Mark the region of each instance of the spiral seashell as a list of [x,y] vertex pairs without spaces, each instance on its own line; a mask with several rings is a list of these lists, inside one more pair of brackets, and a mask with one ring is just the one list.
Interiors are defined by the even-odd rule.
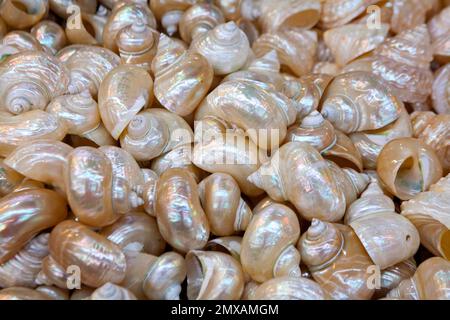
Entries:
[[58,288],[67,289],[67,281],[70,274],[66,273],[66,270],[62,266],[57,263],[51,255],[49,255],[42,260],[42,267],[35,280],[36,284],[40,285],[53,286],[57,286]]
[[324,29],[328,29],[338,27],[343,25],[349,22],[358,16],[365,11],[367,7],[378,2],[378,0],[323,0],[322,3],[322,13],[320,22],[320,26]]
[[68,69],[70,74],[70,81],[68,87],[68,91],[72,94],[80,93],[87,89],[91,92],[92,97],[96,98],[100,85],[108,73],[120,64],[120,58],[115,54],[109,50],[100,47],[83,45],[75,45],[66,47],[57,54],[58,57]]
[[0,290],[0,300],[52,300],[49,296],[42,292],[33,289],[22,287],[11,287],[4,289]]
[[218,172],[230,174],[237,182],[242,192],[249,196],[258,196],[264,192],[247,180],[247,177],[254,172],[268,159],[266,154],[259,149],[248,137],[238,131],[233,130],[225,124],[219,120],[214,118],[207,118],[197,123],[195,129],[196,141],[193,151],[192,162],[198,167],[208,172],[214,173]]
[[377,172],[382,182],[390,192],[402,200],[408,200],[414,197],[421,192],[428,190],[430,186],[438,181],[443,176],[443,171],[439,159],[436,154],[430,147],[420,140],[412,138],[401,138],[392,141],[385,145],[377,159]]
[[385,40],[389,30],[389,24],[383,24],[378,28],[372,28],[359,24],[348,24],[343,26],[328,30],[324,34],[324,40],[326,44],[330,49],[335,59],[336,63],[340,66],[344,66],[353,60],[373,50]]
[[3,20],[11,27],[17,29],[25,29],[31,27],[37,23],[47,15],[49,8],[48,1],[44,0],[6,0],[1,2],[0,9],[0,15]]
[[358,150],[362,157],[364,168],[369,169],[376,169],[376,161],[383,147],[389,142],[395,139],[412,137],[412,130],[410,117],[407,111],[401,106],[402,110],[398,119],[392,123],[380,129],[358,132],[350,134],[350,138],[354,145]]
[[[280,204],[272,204],[258,212],[251,221],[242,239],[240,259],[244,271],[249,274],[254,281],[263,282],[275,277],[283,276],[300,277],[300,255],[295,247],[295,245],[300,235],[300,228],[297,216],[292,210],[285,206]],[[268,247],[267,243],[272,243]]]
[[244,275],[240,264],[231,256],[220,252],[202,251],[193,250],[188,253],[186,257],[187,273],[187,295],[189,300],[235,300],[240,298],[243,292],[244,286]]
[[117,6],[113,9],[111,15],[109,16],[103,32],[103,46],[111,51],[118,52],[117,39],[121,30],[131,25],[136,21],[142,21],[146,25],[153,29],[156,29],[157,23],[152,11],[148,8],[147,4],[139,3],[125,3],[123,5]]
[[211,30],[198,37],[194,38],[191,44],[190,48],[193,52],[197,52],[205,57],[213,67],[215,75],[225,75],[236,71],[245,65],[251,51],[249,42],[245,33],[232,21],[227,23],[218,25]]
[[360,198],[351,204],[347,211],[346,220],[355,232],[374,263],[382,269],[385,269],[410,258],[415,254],[419,247],[420,243],[420,237],[415,227],[409,220],[398,214],[395,211],[393,202],[383,193],[377,182],[372,182]]
[[398,287],[392,290],[388,293],[387,297],[392,298],[398,298],[404,300],[446,300],[450,299],[450,262],[440,257],[433,257],[421,263],[413,277],[410,278],[401,282]]
[[325,300],[326,298],[325,294],[320,285],[313,281],[305,278],[297,277],[290,277],[284,276],[271,279],[263,283],[254,291],[251,300]]
[[406,280],[413,276],[416,271],[417,267],[414,258],[410,258],[384,270],[382,270],[381,275],[381,288],[376,291],[373,298],[382,297],[386,296],[388,292],[395,288],[404,280]]
[[352,300],[361,299],[370,299],[374,292],[374,289],[370,289],[367,284],[371,274],[366,271],[373,263],[354,232],[350,227],[339,224],[334,224],[314,219],[310,227],[306,233],[302,235],[299,241],[298,246],[302,259],[310,271],[313,277],[319,284],[327,296],[337,300],[348,299]]
[[339,130],[334,130],[336,138],[336,142],[331,148],[326,150],[322,152],[323,157],[328,160],[332,161],[337,164],[342,168],[350,168],[360,172],[363,171],[363,160],[360,152],[350,138]]
[[1,44],[3,45],[2,50],[2,55],[6,56],[21,52],[30,51],[45,51],[45,49],[38,40],[35,35],[25,31],[15,30],[17,31],[12,31],[6,34],[2,39]]
[[101,84],[99,89],[98,100],[99,109],[102,120],[106,128],[113,138],[117,140],[135,115],[142,109],[152,104],[153,98],[153,81],[149,74],[142,68],[131,65],[121,65],[112,70],[105,78]]
[[34,238],[21,250],[14,256],[5,263],[0,266],[0,287],[4,288],[18,286],[29,287],[33,288],[37,285],[35,281],[36,277],[41,269],[42,261],[48,254],[48,242],[49,234],[45,233]]
[[395,33],[399,33],[405,30],[411,29],[423,24],[426,22],[426,16],[428,11],[432,9],[432,1],[408,0],[393,0],[392,3],[392,10],[393,12],[391,22],[391,28]]
[[429,21],[428,26],[432,42],[433,51],[436,59],[441,62],[446,63],[450,62],[450,25],[448,22],[450,18],[450,8],[446,6],[439,14],[434,17]]
[[22,182],[24,178],[20,173],[6,165],[3,158],[0,158],[0,198],[14,191]]
[[36,38],[43,47],[53,54],[55,54],[64,47],[66,46],[67,40],[64,30],[61,26],[54,22],[49,20],[44,20],[39,23],[33,26],[31,30],[31,34]]
[[192,39],[201,36],[211,30],[218,25],[225,23],[225,19],[222,12],[219,8],[212,4],[206,3],[200,3],[192,6],[183,13],[179,22],[179,32],[181,37],[186,43],[190,43]]
[[63,197],[53,191],[45,189],[31,189],[12,193],[0,199],[0,223],[2,226],[0,233],[0,264],[3,264],[20,251],[35,235],[44,230],[57,224],[66,218],[67,214],[66,202]]
[[60,141],[46,140],[37,140],[35,141],[27,142],[16,148],[5,160],[5,164],[12,168],[21,174],[26,177],[55,187],[61,190],[65,190],[63,175],[63,169],[67,162],[67,156],[73,149],[72,147]]
[[67,71],[57,59],[43,52],[33,51],[35,52],[28,51],[8,57],[4,60],[0,66],[0,103],[4,109],[12,113],[17,114],[34,109],[44,109],[53,98],[62,94],[66,91],[69,79]]
[[403,202],[401,207],[402,211],[402,215],[409,219],[415,226],[419,232],[422,245],[435,255],[450,259],[450,216],[449,212],[450,204],[449,190],[450,180],[450,176],[447,176],[431,186],[429,191],[420,193],[409,201]]
[[174,248],[182,252],[187,252],[190,250],[203,248],[208,240],[210,230],[207,218],[201,206],[197,186],[193,177],[186,169],[180,169],[176,168],[165,171],[161,176],[157,184],[155,210],[159,229],[164,239]]
[[140,20],[137,20],[131,25],[119,31],[116,41],[121,59],[123,64],[131,64],[139,66],[147,70],[151,70],[151,63],[156,54],[159,40],[159,33],[151,28]]
[[152,70],[155,76],[155,83],[154,87],[155,95],[159,102],[168,110],[181,116],[185,116],[192,113],[207,93],[212,83],[213,73],[212,67],[204,57],[197,53],[187,52],[185,48],[178,42],[161,33],[159,41],[157,53],[152,63]]
[[256,57],[260,57],[270,51],[275,49],[278,54],[278,57],[282,66],[285,70],[298,76],[304,75],[310,72],[313,66],[318,43],[317,33],[309,30],[293,29],[288,29],[275,32],[262,34],[254,43],[252,47]]
[[119,283],[125,278],[126,265],[125,256],[119,247],[105,238],[79,223],[68,220],[57,225],[52,231],[50,235],[49,246],[51,256],[65,269],[69,266],[74,265],[80,267],[81,282],[86,285],[97,288],[108,282]]
[[36,291],[41,292],[48,296],[51,300],[69,300],[69,290],[67,289],[62,289],[57,287],[51,286],[40,286],[36,288]]
[[72,6],[79,6],[80,12],[92,14],[96,13],[97,4],[97,0],[49,0],[50,10],[60,17],[67,18],[70,14],[71,10],[67,10]]
[[137,300],[136,296],[129,290],[112,283],[108,282],[103,285],[95,290],[90,296],[90,300]]
[[239,186],[232,176],[222,173],[215,173],[200,182],[198,188],[200,199],[211,229],[211,233],[218,236],[228,236],[232,235],[236,232],[245,231],[252,217],[252,211],[245,201],[242,199]]
[[130,152],[136,160],[141,161],[151,160],[178,147],[179,146],[193,142],[193,134],[192,130],[185,120],[179,116],[163,109],[156,109],[152,108],[142,111],[134,116],[127,127],[122,134],[120,138],[122,148]]
[[85,13],[76,13],[72,15],[67,19],[65,32],[67,37],[68,41],[73,44],[92,45],[103,45],[103,39],[102,35],[107,21],[106,17]]
[[123,216],[113,224],[107,227],[103,228],[100,234],[116,244],[124,250],[141,251],[158,256],[164,252],[165,246],[165,242],[158,229],[155,218],[149,216],[141,212],[131,212]]
[[170,37],[177,32],[179,22],[184,12],[189,8],[199,2],[198,0],[155,0],[150,2],[150,7],[152,11],[155,15],[158,20],[162,22],[160,23]]
[[450,114],[450,63],[441,68],[436,72],[432,90],[432,95],[433,107],[435,111],[439,114]]

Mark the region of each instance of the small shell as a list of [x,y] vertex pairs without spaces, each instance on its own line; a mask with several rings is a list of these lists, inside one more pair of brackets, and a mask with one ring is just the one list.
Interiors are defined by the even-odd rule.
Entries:
[[95,290],[90,296],[90,300],[137,300],[136,296],[132,292],[127,289],[112,283],[108,282],[103,285]]
[[142,109],[152,104],[153,98],[153,81],[149,74],[142,68],[131,65],[121,65],[112,70],[105,78],[101,84],[99,89],[98,100],[99,109],[102,120],[106,128],[113,138],[117,140],[135,115]]
[[257,288],[252,296],[251,300],[325,300],[326,297],[324,292],[319,284],[309,279],[296,277],[278,277],[267,281],[263,283]]
[[43,259],[42,264],[42,269],[38,274],[36,278],[36,284],[41,285],[53,286],[53,285],[63,289],[67,289],[68,277],[72,274],[66,273],[65,269],[60,265],[56,262],[53,257],[49,255]]
[[22,249],[26,243],[32,239],[38,233],[57,224],[65,219],[67,215],[67,209],[65,199],[57,193],[53,191],[45,189],[31,189],[18,192],[14,192],[0,199],[0,224],[3,226],[0,232],[0,264],[4,263]]
[[36,0],[32,1],[24,0],[5,0],[1,2],[0,11],[0,15],[7,24],[13,28],[18,29],[25,29],[31,27],[37,23],[47,15],[49,8],[48,1],[44,0]]
[[12,287],[0,290],[0,300],[51,300],[51,298],[47,295],[46,294],[39,291],[28,288],[20,287]]
[[163,27],[166,31],[169,36],[171,36],[177,32],[178,26],[179,21],[184,11],[186,11],[190,7],[198,2],[198,0],[154,0],[150,2],[150,7],[152,11],[155,15],[158,20],[160,20]]
[[33,26],[31,30],[31,34],[34,35],[41,45],[48,49],[52,54],[56,54],[59,50],[66,46],[67,40],[64,30],[60,25],[50,20],[45,20]]
[[229,22],[224,24],[221,24],[201,36],[194,38],[191,44],[190,49],[194,52],[199,53],[205,57],[213,67],[215,75],[225,75],[236,71],[243,67],[247,60],[251,51],[248,39],[244,32],[233,22]]
[[420,140],[409,138],[400,138],[392,141],[385,145],[380,154],[377,160],[377,172],[382,182],[390,192],[402,200],[408,200],[412,198],[422,191],[427,191],[431,185],[435,183],[442,177],[443,173],[442,167],[439,159],[436,154],[430,147]]
[[187,295],[189,300],[235,300],[240,298],[243,292],[244,286],[244,275],[240,265],[234,258],[229,255],[219,252],[209,252],[193,250],[188,253],[186,257],[187,271]]
[[65,269],[70,266],[78,266],[80,270],[81,282],[86,285],[94,287],[99,287],[108,282],[119,283],[125,278],[126,265],[125,256],[119,247],[105,238],[86,227],[74,221],[67,220],[57,225],[52,231],[50,236],[49,245],[51,256]]
[[75,13],[67,19],[65,32],[67,36],[68,41],[73,44],[96,45],[101,45],[103,41],[102,37],[105,25],[107,21],[105,17],[99,16],[93,14],[83,13]]
[[202,35],[215,27],[220,24],[223,24],[225,21],[224,17],[220,9],[213,5],[208,3],[200,3],[195,5],[194,5],[184,12],[180,20],[179,25],[179,30],[181,38],[187,43],[189,43],[195,38]]
[[447,64],[438,70],[435,75],[435,79],[433,85],[432,95],[433,107],[435,111],[439,114],[450,114],[450,64]]
[[5,164],[4,159],[0,158],[0,198],[12,192],[21,184],[24,179],[24,177],[19,173]]

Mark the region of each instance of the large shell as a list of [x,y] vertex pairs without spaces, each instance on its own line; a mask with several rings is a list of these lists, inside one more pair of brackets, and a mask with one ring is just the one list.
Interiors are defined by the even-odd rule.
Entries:
[[31,27],[37,23],[47,15],[49,8],[48,0],[3,0],[0,6],[0,15],[5,21],[8,25],[14,28],[19,29],[25,29]]
[[103,122],[106,128],[113,138],[117,140],[125,129],[131,120],[141,109],[146,107],[152,103],[153,99],[153,82],[151,76],[147,73],[145,69],[131,65],[122,65],[117,67],[108,74],[102,82],[99,89],[98,100],[100,114]]
[[243,269],[254,281],[263,282],[275,277],[283,276],[300,277],[300,255],[295,247],[300,235],[300,228],[298,218],[294,211],[286,206],[279,204],[272,204],[259,211],[250,222],[242,240],[240,258]]
[[66,202],[63,197],[53,191],[45,189],[32,189],[12,193],[4,197],[0,201],[0,224],[3,226],[0,232],[0,263],[2,264],[15,255],[30,240],[41,231],[54,226],[66,218],[67,212]]
[[421,242],[431,253],[450,259],[450,176],[448,176],[431,186],[429,191],[421,193],[410,200],[402,203],[402,215],[409,219],[416,227],[420,235]]
[[86,227],[74,221],[67,220],[57,225],[52,231],[50,235],[49,246],[51,256],[65,269],[74,265],[79,267],[82,283],[95,288],[101,286],[108,282],[119,283],[125,278],[126,264],[125,256],[119,247],[105,238]]
[[244,286],[244,275],[240,264],[231,256],[221,252],[201,251],[193,250],[188,253],[186,257],[187,271],[187,281],[188,285],[187,292],[188,299],[193,300],[236,300],[240,298],[243,292]]
[[324,0],[322,4],[322,12],[321,19],[320,23],[323,28],[327,29],[344,25],[358,16],[365,11],[368,6],[376,3],[380,0]]
[[181,116],[185,116],[192,113],[207,93],[211,85],[213,78],[213,70],[210,64],[202,55],[186,51],[182,44],[162,34],[160,36],[157,53],[152,63],[152,70],[155,76],[155,83],[154,87],[155,95],[159,102],[167,109]]
[[433,107],[436,112],[440,114],[450,114],[450,63],[441,68],[436,72],[432,90],[432,95]]
[[95,290],[90,296],[90,300],[137,300],[136,296],[129,290],[112,283],[108,282],[103,285]]
[[0,158],[0,198],[10,193],[16,189],[22,182],[25,178],[19,173],[5,164],[4,159]]
[[159,229],[164,239],[173,247],[182,252],[187,252],[193,249],[199,249],[203,248],[208,240],[210,231],[208,221],[204,212],[201,206],[196,183],[192,175],[185,169],[178,169],[176,168],[165,171],[160,178],[157,185],[155,210]]
[[53,54],[55,54],[66,45],[67,39],[63,29],[60,25],[52,21],[48,20],[45,20],[33,26],[31,30],[31,34],[35,36],[35,37],[44,48],[48,50]]
[[303,234],[298,244],[302,260],[306,265],[310,271],[314,279],[319,283],[326,294],[330,297],[337,300],[348,299],[370,299],[375,291],[367,286],[370,275],[368,269],[373,263],[355,234],[351,228],[347,226],[338,224],[333,224],[314,219],[310,227],[307,232]]
[[378,77],[366,72],[350,72],[338,76],[329,84],[323,98],[321,113],[328,120],[338,129],[345,133],[349,133],[359,131],[379,129],[395,121],[400,115],[402,104],[391,94],[389,90],[381,81]]
[[67,69],[55,58],[43,52],[35,51],[26,51],[9,57],[4,60],[0,66],[0,102],[1,108],[15,114],[17,114],[34,109],[39,109],[43,110],[53,98],[65,93],[69,81]]
[[422,191],[427,191],[430,186],[438,181],[443,176],[443,170],[439,159],[436,154],[430,147],[420,140],[412,138],[403,138],[393,140],[384,146],[377,160],[377,173],[383,183],[390,192],[402,200],[408,200],[412,198]]
[[191,44],[190,49],[195,52],[199,53],[205,57],[213,67],[215,75],[225,75],[236,71],[245,65],[251,51],[248,39],[244,32],[232,21],[227,23],[218,25],[213,29],[205,33],[201,36],[194,38]]
[[0,287],[6,288],[7,287],[21,286],[34,288],[37,284],[35,280],[42,266],[42,261],[48,254],[48,243],[49,233],[44,233],[34,238],[20,251],[16,255],[0,266]]
[[253,300],[326,300],[326,295],[319,284],[309,279],[296,277],[290,277],[284,276],[271,279],[261,284],[255,291],[251,298]]
[[224,23],[225,19],[220,9],[214,5],[209,3],[200,3],[195,5],[194,5],[184,12],[180,20],[179,25],[179,30],[181,38],[187,43],[189,43],[195,38],[211,30],[218,25]]

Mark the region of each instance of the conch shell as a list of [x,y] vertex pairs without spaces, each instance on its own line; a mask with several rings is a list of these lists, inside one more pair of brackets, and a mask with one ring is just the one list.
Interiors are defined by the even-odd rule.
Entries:
[[377,160],[377,173],[385,187],[394,195],[403,200],[408,200],[414,197],[421,192],[426,191],[443,176],[443,170],[439,159],[433,149],[420,140],[412,138],[402,138],[393,140],[384,146]]
[[450,64],[447,64],[438,70],[435,75],[435,79],[433,85],[432,95],[433,107],[435,111],[439,114],[450,114]]
[[90,300],[137,300],[136,296],[129,290],[112,283],[108,282],[103,285],[95,290],[90,296]]
[[39,42],[43,47],[51,53],[55,54],[61,49],[66,46],[67,40],[64,30],[60,25],[52,21],[48,20],[44,20],[33,26],[30,32]]
[[252,295],[250,300],[325,300],[326,296],[323,290],[319,284],[309,279],[300,277],[291,277],[285,276],[271,279],[258,286]]
[[142,68],[131,65],[121,65],[112,70],[101,83],[98,96],[98,102],[100,114],[103,122],[106,128],[113,138],[117,140],[135,115],[142,109],[152,104],[153,98],[153,81],[150,75]]
[[45,189],[30,189],[25,191],[14,192],[0,199],[0,223],[3,227],[0,233],[0,264],[5,263],[24,247],[24,245],[40,232],[57,224],[65,219],[67,215],[67,209],[65,199],[57,193],[53,191]]
[[206,58],[197,53],[189,52],[178,42],[161,33],[159,41],[157,53],[152,62],[152,70],[155,76],[155,82],[154,87],[155,95],[161,105],[170,111],[176,113],[181,116],[185,116],[191,114],[206,95],[211,85],[213,78],[213,70]]
[[35,109],[39,109],[43,110],[53,98],[63,94],[67,89],[69,81],[69,76],[67,70],[55,57],[51,56],[46,53],[37,51],[27,51],[10,56],[0,64],[0,102],[1,108],[14,114],[18,114]]
[[0,15],[7,24],[12,27],[16,29],[25,29],[31,27],[37,23],[47,15],[49,8],[48,1],[44,0],[3,0],[0,6]]
[[402,215],[409,219],[415,226],[419,232],[422,245],[426,247],[429,251],[438,256],[441,256],[450,261],[450,176],[447,176],[431,186],[429,191],[420,193],[409,201],[403,202],[401,207],[402,211]]

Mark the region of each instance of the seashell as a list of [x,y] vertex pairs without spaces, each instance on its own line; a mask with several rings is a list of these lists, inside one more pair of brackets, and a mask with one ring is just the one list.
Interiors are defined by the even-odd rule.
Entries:
[[36,140],[34,141],[26,142],[17,148],[5,159],[5,163],[19,173],[26,177],[55,187],[61,190],[65,190],[63,175],[63,169],[67,162],[67,157],[73,149],[72,147],[60,141],[46,140]]
[[142,188],[142,193],[141,195],[144,201],[143,207],[146,213],[153,217],[157,216],[154,209],[156,192],[156,184],[159,178],[158,174],[152,170],[146,169],[146,173],[144,173],[144,181],[145,179],[144,185]]
[[260,57],[268,52],[272,50],[276,50],[283,69],[298,76],[301,76],[309,73],[313,66],[318,43],[317,33],[309,30],[293,29],[288,29],[275,32],[262,34],[254,43],[252,47],[256,57]]
[[[243,269],[254,281],[263,282],[275,277],[285,276],[296,277],[301,277],[300,264],[300,255],[295,247],[295,245],[300,235],[300,228],[297,216],[293,211],[286,206],[279,204],[272,204],[258,212],[251,221],[242,239],[240,259],[242,264]],[[270,246],[266,245],[270,242]]]
[[221,84],[212,92],[207,96],[207,102],[210,107],[209,113],[234,125],[246,131],[252,141],[257,144],[259,148],[266,150],[276,149],[285,138],[288,126],[294,123],[296,116],[296,110],[291,102],[282,94],[272,90],[265,90],[260,86],[244,81],[233,80]]
[[244,275],[241,266],[234,258],[229,255],[219,252],[191,250],[186,256],[187,276],[187,296],[189,300],[235,300],[240,298],[243,292],[244,286]]
[[66,46],[67,40],[64,30],[61,26],[54,22],[49,20],[43,20],[37,24],[31,29],[31,33],[39,42],[45,49],[49,50],[50,53],[55,54],[64,47]]
[[186,43],[190,43],[192,39],[201,36],[211,30],[215,27],[226,22],[222,12],[219,8],[212,4],[208,3],[200,3],[192,6],[183,13],[179,22],[179,32],[181,37]]
[[108,282],[93,291],[90,297],[90,300],[137,300],[136,296],[129,290],[112,283]]
[[100,122],[99,126],[94,129],[83,134],[82,137],[74,136],[71,137],[74,138],[78,138],[81,140],[87,140],[90,144],[91,145],[96,147],[99,146],[112,145],[116,145],[117,141],[112,138],[111,136],[104,126],[102,122]]
[[56,286],[63,289],[67,289],[68,278],[70,275],[62,266],[58,264],[52,256],[49,255],[42,260],[42,268],[38,274],[35,280],[36,284],[41,285],[52,286]]
[[29,287],[33,288],[37,285],[35,281],[36,277],[41,269],[42,261],[48,254],[48,241],[49,235],[48,233],[44,233],[30,240],[27,245],[14,256],[5,263],[0,266],[0,287],[4,288],[18,286]]
[[435,79],[433,84],[432,95],[433,107],[435,111],[439,114],[450,114],[450,64],[447,64],[438,70],[435,75]]
[[363,170],[363,160],[361,155],[359,151],[356,146],[348,136],[338,130],[333,130],[336,137],[336,142],[331,148],[326,150],[322,152],[323,157],[328,160],[332,161],[338,165],[342,168],[350,168],[360,172]]
[[322,13],[320,22],[320,26],[324,29],[328,29],[338,27],[348,23],[349,22],[360,15],[361,13],[365,12],[367,7],[380,1],[377,0],[323,0],[322,3]]
[[67,18],[65,31],[68,41],[73,44],[94,45],[103,45],[103,32],[108,18],[93,14],[83,13],[76,13]]
[[196,183],[194,177],[185,169],[174,168],[166,171],[162,174],[157,185],[156,194],[155,211],[159,229],[164,239],[173,247],[177,250],[183,252],[187,252],[190,250],[203,248],[208,240],[210,230],[207,218],[201,206]]
[[151,70],[151,63],[156,54],[159,38],[159,33],[151,28],[140,20],[138,20],[129,26],[119,31],[116,42],[122,62],[125,64],[131,64],[139,66],[147,70]]
[[[260,35],[260,32],[258,28],[255,24],[254,22],[243,19],[240,19],[236,21],[236,23],[241,30],[245,33],[248,39],[250,46],[254,45],[253,44]],[[250,55],[252,55],[252,52],[250,52]]]
[[393,0],[392,3],[392,8],[393,12],[391,22],[391,27],[392,31],[396,33],[400,33],[405,30],[412,29],[416,27],[425,23],[426,19],[427,12],[432,9],[432,5],[431,1],[409,0]]
[[374,292],[367,284],[371,275],[367,270],[373,263],[360,242],[355,233],[350,227],[339,224],[334,224],[314,219],[310,227],[306,233],[301,236],[298,245],[302,260],[306,264],[314,279],[322,288],[326,295],[333,299],[339,300],[348,299],[353,300],[370,299]]
[[234,21],[240,18],[241,16],[240,10],[241,4],[241,0],[214,0],[213,3],[220,9],[224,16],[227,21],[230,20],[234,20]]
[[3,158],[0,158],[0,198],[14,191],[22,182],[24,178],[20,173],[6,165]]
[[141,161],[151,160],[178,147],[179,146],[193,142],[193,134],[192,130],[185,120],[179,116],[163,109],[152,108],[142,111],[133,117],[127,127],[123,132],[120,138],[122,148],[126,150],[132,154],[136,160]]
[[118,52],[117,39],[121,30],[131,25],[136,21],[140,21],[151,28],[156,30],[157,23],[152,11],[148,8],[147,4],[137,3],[125,3],[123,5],[117,6],[113,9],[111,15],[109,16],[103,32],[103,46],[111,51]]
[[213,67],[215,75],[225,75],[236,71],[244,66],[250,54],[251,48],[247,37],[243,31],[232,21],[223,24],[219,24],[211,30],[197,37],[193,38],[190,48],[191,51],[196,52],[204,56]]
[[46,111],[57,116],[65,125],[69,134],[82,135],[97,128],[100,122],[100,115],[98,110],[96,101],[92,97],[89,91],[86,89],[78,94],[60,96],[52,100],[47,107]]
[[[230,255],[234,258],[240,263],[240,255],[241,249],[242,237],[238,236],[226,236],[224,237],[220,237],[209,241],[206,245],[204,249],[207,251],[216,251],[226,253]],[[244,273],[244,276],[249,276]]]
[[178,42],[161,33],[159,41],[157,53],[152,63],[152,70],[155,76],[155,83],[154,87],[155,95],[159,102],[168,110],[181,116],[185,116],[192,113],[207,93],[212,82],[213,74],[212,68],[204,57],[197,53],[187,52],[185,48]]
[[60,17],[66,18],[74,11],[70,10],[70,6],[78,6],[80,11],[80,12],[84,13],[95,14],[97,6],[97,1],[87,0],[49,0],[50,10]]
[[392,298],[398,298],[404,300],[446,300],[450,299],[450,262],[440,257],[433,257],[421,263],[413,277],[410,278],[401,282],[399,286],[388,293],[387,297]]
[[429,191],[420,193],[410,200],[403,202],[401,207],[402,211],[402,215],[409,219],[415,226],[419,232],[422,245],[426,247],[432,253],[437,256],[441,256],[449,260],[450,256],[450,213],[449,215],[450,201],[449,192],[450,176],[447,176],[431,186]]
[[68,69],[70,74],[70,81],[68,87],[68,91],[72,94],[80,93],[87,89],[88,89],[93,97],[96,98],[100,85],[108,73],[120,64],[120,58],[115,54],[109,50],[100,47],[83,45],[75,45],[66,47],[57,54],[58,57]]
[[43,52],[33,51],[35,52],[28,51],[8,57],[4,60],[0,66],[0,94],[1,96],[0,103],[3,109],[15,114],[17,114],[34,109],[44,109],[53,98],[62,94],[66,91],[69,80],[66,68],[55,58]]
[[385,187],[394,195],[403,200],[408,200],[414,197],[421,192],[428,190],[430,186],[438,181],[443,176],[443,170],[439,160],[436,154],[430,147],[420,140],[412,138],[401,138],[392,141],[385,145],[378,157],[377,162],[377,173]]
[[374,263],[382,270],[397,264],[412,257],[418,250],[420,243],[419,234],[413,224],[407,219],[395,212],[395,207],[391,199],[384,195],[377,182],[372,182],[359,199],[352,203],[349,207],[345,218],[346,222],[355,232]]
[[[8,33],[3,37],[1,42],[3,46],[2,51],[3,54],[3,50],[7,51],[4,55],[6,56],[21,52],[30,51],[45,51],[44,47],[41,44],[35,35],[25,31],[15,30],[17,31],[12,31]],[[6,50],[10,50],[12,52],[9,52]]]
[[31,179],[26,178],[11,192],[17,192],[32,189],[40,189],[45,188],[45,185],[41,182],[36,181]]
[[67,289],[62,289],[57,287],[51,286],[40,286],[36,288],[36,291],[41,292],[48,296],[51,300],[69,300],[69,290]]
[[[436,115],[431,112],[416,112],[411,115],[414,131],[414,136],[420,139],[432,148],[440,159],[445,175],[450,171],[450,114],[446,114]],[[415,127],[420,125],[420,128]]]
[[346,73],[336,77],[328,86],[326,91],[322,99],[323,102],[321,112],[323,116],[335,126],[335,128],[346,133],[369,130],[373,130],[382,128],[398,119],[401,111],[402,105],[389,91],[381,81],[380,79],[367,72],[358,71]]
[[205,118],[204,120],[196,122],[195,132],[196,140],[193,151],[192,158],[192,162],[198,167],[208,172],[215,173],[217,172],[229,174],[235,179],[243,193],[249,196],[259,196],[263,191],[247,180],[247,177],[254,172],[268,159],[266,154],[262,151],[246,136],[242,133],[232,129],[218,119],[214,118]]
[[57,225],[52,231],[50,235],[49,246],[51,256],[65,269],[69,266],[74,265],[80,267],[81,282],[86,285],[97,288],[109,282],[115,283],[119,283],[125,278],[126,265],[125,256],[119,247],[105,238],[79,223],[68,220]]
[[149,216],[141,212],[131,212],[123,216],[113,224],[103,229],[100,233],[109,240],[115,243],[124,250],[141,251],[158,256],[164,252],[165,246],[165,242],[159,232],[155,218]]
[[450,62],[450,25],[448,22],[450,18],[450,8],[446,7],[438,14],[431,19],[428,24],[428,28],[431,36],[433,50],[436,60],[437,60],[443,63],[447,63]]
[[389,30],[389,24],[383,24],[378,28],[372,28],[359,24],[349,24],[328,30],[323,35],[325,43],[330,49],[335,59],[336,63],[340,66],[344,66],[353,60],[373,50],[385,40]]
[[200,1],[194,0],[154,0],[150,2],[150,7],[152,11],[160,22],[162,26],[169,36],[174,35],[177,31],[179,22],[184,12],[190,7],[194,5]]
[[382,270],[381,275],[381,288],[375,292],[374,298],[378,297],[382,297],[386,296],[388,292],[395,288],[404,280],[406,280],[413,276],[416,271],[417,267],[414,258],[410,258],[384,270]]
[[33,289],[22,287],[11,287],[4,289],[0,290],[0,300],[52,300],[49,296],[42,292]]
[[430,63],[433,59],[433,54],[430,42],[430,37],[426,25],[421,25],[415,28],[407,30],[394,37],[388,39],[374,50],[372,57],[356,60],[344,68],[344,72],[361,70],[362,71],[369,71],[383,79],[392,89],[392,93],[402,101],[412,103],[425,101],[432,90],[432,86],[433,78],[430,69]]
[[121,65],[112,70],[105,78],[99,87],[98,102],[100,114],[103,122],[106,128],[113,138],[117,140],[135,115],[142,109],[152,104],[153,98],[153,81],[149,74],[142,68],[131,65]]
[[320,285],[309,279],[298,277],[289,277],[285,276],[271,279],[261,284],[254,292],[251,300],[325,300],[326,298],[325,294]]
[[273,200],[282,202],[288,200],[293,204],[301,215],[306,219],[318,218],[330,221],[338,221],[344,216],[346,205],[345,193],[339,187],[339,183],[327,161],[323,159],[317,150],[309,144],[302,142],[288,142],[279,148],[273,155],[271,161],[265,163],[255,172],[248,177],[248,180],[256,186],[265,190]]
[[44,0],[36,0],[32,1],[26,0],[6,0],[1,2],[0,9],[0,15],[3,20],[11,27],[15,29],[25,29],[31,27],[37,23],[47,15],[49,8],[48,1]]
[[57,224],[65,219],[67,215],[66,203],[63,197],[53,191],[45,189],[31,189],[12,193],[0,199],[0,223],[2,226],[0,233],[0,264],[5,263],[22,249],[35,235],[44,230]]
[[358,150],[362,157],[364,168],[369,169],[376,169],[376,161],[383,147],[389,142],[395,139],[412,137],[412,130],[410,117],[407,111],[402,106],[402,110],[398,119],[392,123],[380,129],[357,132],[350,134],[350,138],[354,145]]
[[211,228],[211,233],[218,236],[228,236],[232,235],[236,232],[245,231],[251,219],[252,215],[251,210],[247,204],[241,197],[239,186],[232,176],[222,173],[214,173],[200,182],[198,189],[201,202]]

